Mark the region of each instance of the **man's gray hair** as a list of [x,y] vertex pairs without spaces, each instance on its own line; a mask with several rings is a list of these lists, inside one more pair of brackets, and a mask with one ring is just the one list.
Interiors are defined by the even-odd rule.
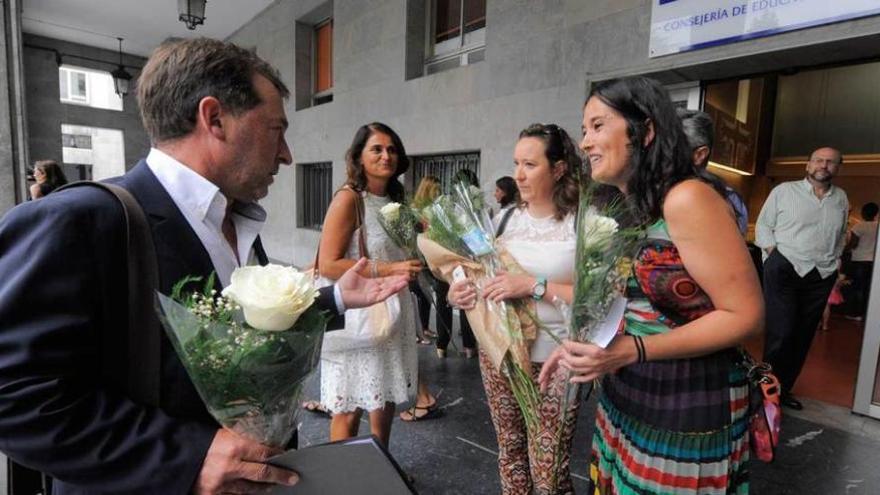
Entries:
[[707,113],[696,110],[691,110],[679,108],[677,112],[680,119],[690,147],[692,151],[701,146],[706,146],[711,150],[714,144],[714,125],[712,120]]

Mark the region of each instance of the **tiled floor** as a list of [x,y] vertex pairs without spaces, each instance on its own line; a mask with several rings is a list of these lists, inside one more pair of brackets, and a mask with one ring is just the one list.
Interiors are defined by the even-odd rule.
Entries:
[[[476,360],[467,360],[451,351],[449,359],[439,360],[430,346],[420,346],[420,368],[445,411],[444,417],[418,423],[406,423],[395,419],[392,432],[391,451],[403,469],[413,476],[420,494],[496,494],[500,492],[496,463],[497,450]],[[797,413],[786,410],[777,461],[770,465],[752,461],[751,494],[876,494],[880,485],[880,470],[876,467],[880,454],[880,421],[849,414],[848,409],[805,398],[805,411]],[[575,488],[578,493],[587,493],[588,457],[596,402],[594,398],[582,406],[574,442],[573,469]],[[300,446],[325,442],[328,438],[329,419],[305,412],[300,434]],[[310,393],[317,396],[318,388],[316,379],[309,386]],[[363,421],[361,433],[368,433],[368,425]],[[833,330],[828,339],[836,336]],[[807,387],[802,394],[807,397]]]

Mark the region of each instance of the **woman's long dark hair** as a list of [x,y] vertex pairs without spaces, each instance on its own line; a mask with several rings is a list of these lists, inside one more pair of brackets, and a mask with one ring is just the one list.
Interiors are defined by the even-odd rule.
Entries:
[[45,195],[68,183],[68,181],[63,171],[58,163],[53,160],[41,160],[34,163],[34,170],[40,169],[47,179],[40,186],[42,194]]
[[358,129],[346,154],[347,174],[347,184],[356,191],[361,192],[366,189],[367,180],[361,156],[368,140],[375,133],[381,133],[390,137],[397,152],[398,159],[397,168],[394,174],[389,180],[387,187],[387,192],[392,201],[403,202],[405,195],[404,185],[397,179],[409,169],[409,159],[403,144],[397,133],[385,124],[377,122],[373,122],[362,126]]
[[452,183],[456,183],[463,182],[473,187],[480,188],[479,178],[475,172],[470,169],[464,168],[459,170],[454,174]]
[[519,140],[528,137],[540,139],[544,144],[545,150],[544,154],[552,168],[559,161],[566,163],[566,169],[560,179],[554,183],[553,193],[553,201],[555,208],[555,218],[560,221],[568,214],[577,212],[579,197],[579,187],[578,174],[582,161],[574,142],[565,130],[554,124],[544,124],[538,123],[531,125],[519,133]]
[[[596,97],[622,115],[627,123],[630,156],[628,165],[631,175],[627,183],[627,198],[640,222],[649,223],[662,217],[662,208],[666,195],[673,186],[687,179],[698,178],[709,184],[721,194],[722,198],[726,197],[725,185],[716,177],[694,166],[689,145],[680,120],[665,88],[656,81],[645,77],[633,77],[604,81],[593,88],[588,99]],[[650,144],[644,145],[649,129],[649,123],[653,125],[654,137]]]
[[505,208],[511,204],[516,204],[519,200],[519,193],[514,179],[509,176],[504,176],[496,180],[495,184],[503,193],[503,197],[499,203],[501,208]]

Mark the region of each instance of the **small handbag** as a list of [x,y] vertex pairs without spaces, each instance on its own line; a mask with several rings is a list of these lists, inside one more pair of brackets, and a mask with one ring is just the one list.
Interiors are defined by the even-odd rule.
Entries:
[[769,364],[762,362],[756,362],[746,351],[741,349],[743,364],[747,371],[747,378],[749,382],[749,439],[751,452],[757,459],[768,463],[773,461],[780,434],[782,413],[779,398],[781,387]]
[[[334,352],[348,351],[378,346],[387,341],[393,334],[401,314],[399,294],[394,294],[384,301],[365,308],[349,309],[345,311],[345,325],[343,329],[325,333],[322,350]],[[364,212],[363,197],[347,185],[341,189],[357,195],[356,208],[356,224],[355,233],[357,237],[359,257],[368,257],[364,231]],[[318,265],[318,252],[316,256],[313,272],[316,287],[322,287],[333,284],[333,280],[320,276]]]

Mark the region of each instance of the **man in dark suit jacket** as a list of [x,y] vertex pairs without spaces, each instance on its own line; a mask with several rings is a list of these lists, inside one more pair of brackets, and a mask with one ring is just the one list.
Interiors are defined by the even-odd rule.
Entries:
[[[274,483],[295,484],[297,474],[262,463],[276,451],[223,429],[211,418],[171,345],[160,328],[158,404],[139,402],[121,376],[140,353],[107,344],[125,333],[128,318],[126,243],[123,211],[113,196],[94,187],[79,187],[18,206],[0,221],[0,449],[18,462],[54,476],[56,493],[250,493]],[[225,282],[231,270],[263,252],[257,234],[262,221],[256,200],[265,196],[279,166],[293,161],[283,134],[287,126],[283,102],[289,93],[274,69],[253,53],[223,42],[200,39],[168,41],[155,51],[140,76],[138,102],[154,147],[148,158],[115,182],[129,191],[143,208],[152,232],[159,270],[159,291],[168,294],[175,283],[186,275],[207,276],[213,271]],[[405,278],[367,279],[357,273],[365,267],[363,260],[331,287],[322,290],[316,304],[335,313],[377,302],[407,285]]]

